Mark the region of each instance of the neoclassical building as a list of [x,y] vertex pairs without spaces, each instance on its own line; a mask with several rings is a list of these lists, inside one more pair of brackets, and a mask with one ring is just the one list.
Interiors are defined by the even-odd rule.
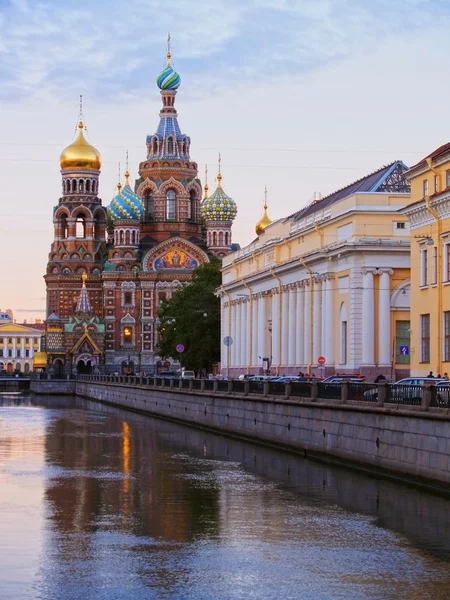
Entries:
[[13,322],[11,316],[5,312],[0,312],[0,375],[12,375],[19,372],[29,374],[33,369],[33,365],[35,357],[40,351],[41,347],[43,332],[34,328]]
[[[128,162],[124,181],[118,183],[116,193],[109,205],[105,208],[99,195],[101,153],[86,140],[86,130],[81,111],[75,141],[61,153],[62,195],[53,211],[54,237],[49,256],[45,278],[47,290],[47,349],[49,366],[54,363],[55,371],[66,373],[89,371],[95,367],[101,371],[126,373],[137,371],[155,372],[162,365],[156,351],[158,336],[158,306],[182,286],[190,282],[195,268],[209,261],[211,256],[223,257],[234,248],[231,229],[236,213],[236,204],[223,190],[220,163],[216,192],[203,198],[197,163],[190,157],[191,139],[180,128],[175,103],[181,77],[173,70],[171,54],[168,50],[166,66],[157,78],[162,101],[158,127],[154,133],[146,136],[145,159],[139,164],[137,180],[132,185]],[[84,309],[80,309],[81,297]]]
[[337,373],[361,373],[369,379],[381,373],[392,380],[409,373],[409,356],[404,347],[409,348],[410,264],[410,245],[409,222],[399,211],[410,202],[410,187],[405,175],[407,168],[401,161],[396,161],[278,221],[270,222],[265,202],[263,217],[256,227],[258,237],[248,246],[223,258],[223,284],[220,290],[222,321],[222,371],[231,375],[243,373],[261,373],[270,365],[271,373],[296,374],[300,371],[322,375]]
[[409,218],[411,233],[411,288],[413,292],[411,302],[411,375],[426,376],[430,370],[436,374],[450,373],[450,142],[436,149],[412,167],[406,175],[411,184],[411,202],[402,212]]

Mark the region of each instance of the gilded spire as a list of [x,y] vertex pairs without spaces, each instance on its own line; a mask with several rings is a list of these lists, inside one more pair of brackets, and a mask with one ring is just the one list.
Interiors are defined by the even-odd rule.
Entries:
[[130,175],[128,161],[128,148],[126,151],[126,170],[124,175],[125,177],[125,185],[130,185],[129,179]]
[[209,188],[207,181],[208,173],[208,167],[206,163],[205,168],[205,182],[204,189],[205,197],[207,200],[208,196]]
[[79,100],[79,111],[78,124],[78,128],[84,128],[83,106],[83,97],[80,93]]
[[117,186],[117,191],[119,194],[122,188],[121,179],[121,172],[120,161],[118,164],[118,182],[116,188]]
[[91,306],[88,294],[86,287],[86,281],[88,277],[86,273],[87,272],[83,272],[82,277],[82,286],[78,300],[76,308],[76,312],[82,312],[87,313],[91,312]]
[[221,155],[219,151],[218,164],[218,169],[217,182],[218,188],[221,188],[222,186],[222,180],[223,178],[221,172]]
[[172,58],[171,51],[171,39],[170,32],[168,33],[167,42],[167,46],[166,61],[166,65],[167,67],[171,67],[171,56]]

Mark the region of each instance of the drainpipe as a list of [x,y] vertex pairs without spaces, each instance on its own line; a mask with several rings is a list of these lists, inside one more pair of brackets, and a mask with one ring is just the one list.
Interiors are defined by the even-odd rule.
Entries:
[[309,266],[305,262],[303,258],[300,258],[300,261],[305,269],[309,272],[309,284],[311,296],[310,307],[310,360],[307,366],[307,372],[311,373],[312,364],[313,356],[313,307],[314,300],[313,287],[313,272]]
[[253,304],[252,289],[243,279],[242,283],[247,289],[249,293],[250,303],[250,334],[248,342],[249,348],[248,357],[248,362],[246,366],[246,372],[248,375],[250,371],[251,361],[252,348],[253,330]]
[[278,376],[280,370],[281,362],[281,339],[282,335],[281,328],[281,286],[282,286],[280,278],[275,274],[272,268],[270,268],[270,274],[276,279],[278,283],[279,303],[280,308],[278,318],[278,327],[279,333],[277,342],[278,348],[278,353],[279,361],[276,367],[276,373]]
[[[431,204],[430,196],[428,194],[425,198],[426,208],[430,214],[434,217],[437,223],[438,232],[437,249],[436,281],[438,294],[438,346],[437,353],[438,373],[441,373],[442,369],[442,341],[441,330],[442,324],[441,320],[442,308],[442,246],[441,242],[442,226],[442,222],[439,216]],[[437,176],[438,180],[439,192],[441,189],[441,175],[432,164],[432,158],[427,158],[426,160],[428,168]]]

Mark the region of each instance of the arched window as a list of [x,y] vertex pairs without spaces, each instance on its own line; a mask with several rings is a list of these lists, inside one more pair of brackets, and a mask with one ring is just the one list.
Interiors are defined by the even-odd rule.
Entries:
[[187,151],[187,147],[186,140],[185,138],[183,141],[183,155],[186,155]]
[[136,242],[136,234],[134,229],[132,232],[132,236],[131,241],[132,245],[134,246]]
[[76,187],[77,183],[76,185],[76,180],[74,180],[76,179],[72,180],[72,192],[76,192],[77,187],[76,189]]
[[229,236],[228,232],[225,232],[225,245],[228,246],[229,244]]
[[213,246],[217,246],[217,233],[215,230],[213,233]]
[[79,192],[84,192],[84,180],[79,180]]
[[196,216],[196,194],[194,190],[190,190],[190,194],[188,206],[188,216],[187,214],[188,219],[190,219],[195,220]]
[[158,143],[156,138],[154,138],[153,141],[153,154],[156,155],[158,151]]
[[86,192],[89,193],[90,191],[90,180],[87,180],[86,183]]
[[76,218],[76,238],[80,239],[84,239],[86,236],[86,221],[84,216],[82,215],[81,215]]
[[170,188],[167,192],[166,199],[166,216],[167,220],[175,220],[176,216],[176,195],[174,190]]
[[70,193],[71,188],[71,184],[70,180],[66,180],[65,183],[65,189],[66,193]]
[[152,191],[149,191],[147,194],[146,201],[146,205],[147,217],[152,218],[154,217],[154,199]]
[[174,154],[174,145],[173,138],[171,137],[169,137],[167,141],[167,151],[169,155]]
[[64,213],[61,217],[60,223],[61,231],[61,238],[65,239],[68,235],[68,230],[67,217]]
[[130,232],[131,231],[127,230],[125,236],[125,241],[126,245],[130,245]]
[[124,343],[127,344],[132,344],[133,340],[133,328],[130,326],[126,326],[123,331],[124,339]]
[[222,231],[220,232],[219,233],[219,246],[222,247],[224,242],[223,237],[224,239],[224,235]]
[[124,243],[124,231],[122,230],[120,230],[120,245],[123,245]]

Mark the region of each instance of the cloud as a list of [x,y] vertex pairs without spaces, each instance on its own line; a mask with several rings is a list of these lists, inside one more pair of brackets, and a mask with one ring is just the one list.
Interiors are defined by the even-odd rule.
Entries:
[[86,91],[92,96],[113,102],[128,95],[132,96],[154,85],[155,76],[163,66],[166,33],[171,30],[175,66],[203,91],[215,92],[225,83],[271,79],[291,73],[293,77],[313,71],[323,65],[375,47],[388,37],[433,25],[437,18],[450,16],[450,5],[444,0],[403,0],[401,9],[389,0],[250,0],[243,2],[236,0],[173,0],[169,3],[163,0],[100,0],[96,3],[89,0],[0,0],[0,98],[14,101],[20,97],[49,95],[59,97]]

